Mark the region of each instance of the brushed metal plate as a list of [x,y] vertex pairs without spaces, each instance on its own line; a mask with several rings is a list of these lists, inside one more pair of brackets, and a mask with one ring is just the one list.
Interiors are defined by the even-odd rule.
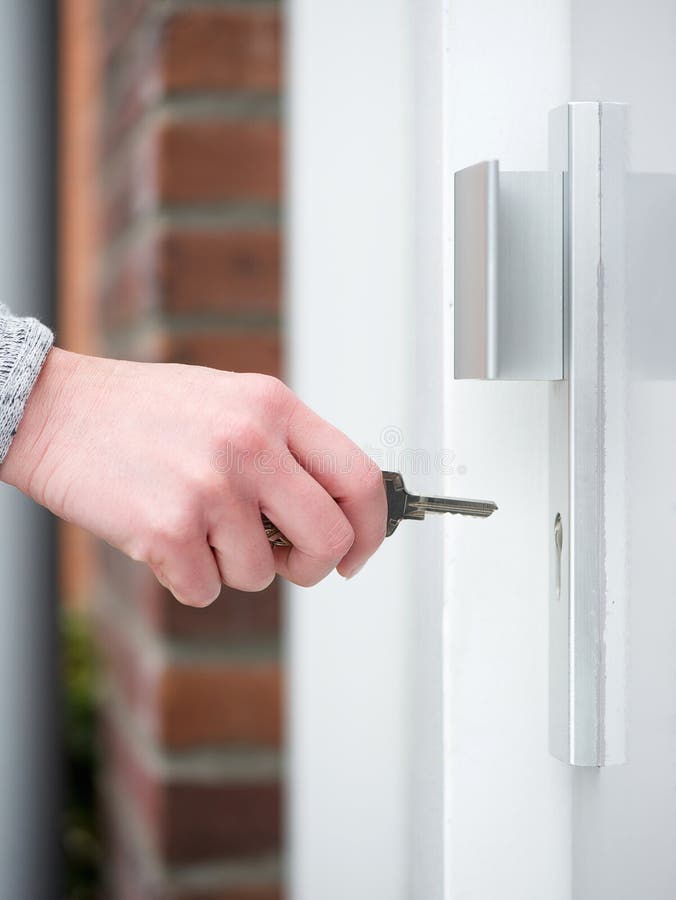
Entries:
[[487,161],[457,172],[455,176],[455,343],[454,369],[456,378],[517,380],[556,380],[563,376],[563,175],[552,172],[500,172],[497,161]]
[[[550,124],[552,167],[566,169],[564,210],[566,229],[564,327],[564,381],[552,385],[549,404],[550,496],[548,523],[550,555],[550,689],[549,696],[550,752],[559,759],[575,766],[602,766],[625,761],[626,585],[626,435],[626,383],[624,259],[625,109],[621,104],[574,103],[553,112]],[[554,535],[557,516],[560,520],[560,537]]]

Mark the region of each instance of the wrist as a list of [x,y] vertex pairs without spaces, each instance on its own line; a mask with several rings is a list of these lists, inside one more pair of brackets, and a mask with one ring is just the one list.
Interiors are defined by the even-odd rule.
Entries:
[[54,347],[49,352],[29,396],[20,422],[4,461],[0,467],[0,479],[41,502],[39,486],[35,482],[35,476],[55,434],[63,425],[68,407],[72,401],[74,376],[83,357]]

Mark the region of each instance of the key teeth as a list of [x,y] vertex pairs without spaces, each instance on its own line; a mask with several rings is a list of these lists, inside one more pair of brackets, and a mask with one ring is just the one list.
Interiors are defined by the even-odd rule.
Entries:
[[422,509],[410,508],[406,511],[404,518],[407,520],[412,520],[421,521],[425,519],[426,510]]

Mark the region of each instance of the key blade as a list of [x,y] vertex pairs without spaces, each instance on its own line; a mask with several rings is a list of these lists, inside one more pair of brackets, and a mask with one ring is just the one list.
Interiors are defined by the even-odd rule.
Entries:
[[386,489],[388,509],[387,536],[393,534],[401,520],[424,520],[426,512],[449,513],[484,518],[489,517],[498,508],[494,502],[452,498],[425,497],[409,493],[406,489],[401,473],[383,471],[383,478]]
[[[420,512],[424,514],[428,512],[457,514],[485,518],[489,517],[499,507],[492,501],[485,501],[456,498],[410,497],[407,506],[407,510],[403,518],[420,518]],[[409,516],[409,508],[412,514]]]

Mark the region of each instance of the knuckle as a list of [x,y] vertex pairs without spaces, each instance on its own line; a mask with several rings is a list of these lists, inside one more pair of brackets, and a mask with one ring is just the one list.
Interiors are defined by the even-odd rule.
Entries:
[[255,375],[253,385],[254,392],[257,397],[262,411],[274,422],[283,419],[293,410],[296,400],[295,396],[285,383],[275,376],[263,375]]
[[191,503],[194,515],[197,516],[199,510],[204,510],[208,505],[216,493],[222,492],[222,479],[213,471],[206,470],[199,472],[197,476],[191,479],[189,491],[192,499]]
[[246,454],[245,460],[249,454],[257,452],[265,447],[267,439],[264,429],[258,421],[253,418],[243,418],[236,422],[231,424],[226,435],[226,440],[232,443],[235,449],[241,453]]
[[196,536],[198,518],[195,502],[186,501],[175,505],[171,512],[153,521],[148,529],[150,541],[155,545],[163,545],[178,546],[188,542]]
[[274,376],[266,375],[256,375],[259,388],[264,395],[271,400],[284,401],[288,399],[291,395],[291,391],[282,380]]
[[256,373],[247,376],[250,391],[259,401],[265,405],[274,405],[287,403],[292,394],[291,390],[278,378],[274,376]]

